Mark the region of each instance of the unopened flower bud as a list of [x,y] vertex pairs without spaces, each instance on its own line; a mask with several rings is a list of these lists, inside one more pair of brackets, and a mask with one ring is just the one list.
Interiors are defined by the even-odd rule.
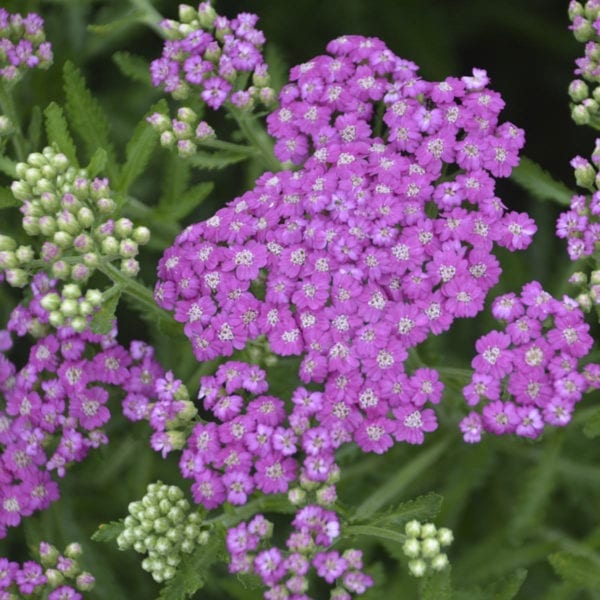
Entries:
[[91,252],[83,255],[82,258],[84,265],[85,265],[91,269],[94,269],[98,267],[99,261],[98,255],[95,253]]
[[14,129],[13,123],[10,120],[6,115],[0,115],[0,136],[10,135]]
[[130,259],[125,259],[121,261],[120,268],[121,272],[125,275],[131,277],[135,277],[139,273],[140,267],[139,262],[133,258],[128,258]]
[[202,2],[198,7],[198,20],[202,29],[208,29],[212,27],[215,19],[217,15],[216,12],[210,3],[211,2]]
[[59,295],[53,292],[47,294],[41,299],[40,303],[42,307],[47,311],[56,311],[60,305],[61,300]]
[[57,231],[53,236],[53,242],[58,246],[63,249],[67,249],[71,247],[73,242],[73,236],[68,233],[64,231]]
[[183,23],[191,23],[193,20],[198,18],[198,13],[193,7],[186,4],[180,4],[178,8],[179,20]]
[[68,233],[74,236],[80,233],[81,227],[74,215],[64,209],[56,218],[56,223],[59,229]]
[[50,567],[54,567],[58,558],[59,554],[58,550],[53,546],[45,542],[41,542],[39,547],[40,561],[42,565],[47,568]]
[[193,130],[190,124],[186,122],[180,121],[176,119],[172,119],[172,129],[173,133],[178,140],[188,139],[193,135]]
[[174,450],[179,450],[183,449],[187,441],[187,436],[183,432],[179,431],[168,431],[167,434],[171,448]]
[[96,202],[96,204],[100,213],[106,215],[112,214],[116,208],[116,204],[111,198],[99,198]]
[[108,236],[102,240],[101,245],[101,250],[104,255],[110,256],[117,255],[119,251],[119,243],[117,239],[112,236]]
[[86,234],[79,234],[73,241],[73,246],[76,251],[81,253],[85,253],[90,251],[93,247],[93,242],[90,236]]
[[47,164],[48,164],[48,160],[43,154],[39,153],[30,153],[27,159],[28,164],[34,167],[40,168]]
[[411,574],[416,577],[421,577],[425,574],[426,570],[426,564],[424,560],[420,559],[416,559],[408,562],[408,568]]
[[440,549],[440,544],[437,539],[432,537],[427,537],[421,544],[421,548],[423,556],[427,558],[432,558],[438,554]]
[[53,588],[57,588],[65,582],[65,578],[63,574],[58,570],[53,568],[54,569],[48,569],[44,572],[47,579],[48,584]]
[[591,163],[582,157],[578,156],[571,161],[571,166],[574,167],[574,173],[577,185],[588,189],[592,187],[596,174],[595,170]]
[[57,311],[52,311],[49,315],[49,322],[53,327],[58,328],[64,325],[65,321],[65,316],[61,312]]
[[291,488],[288,492],[288,499],[292,505],[297,506],[301,505],[305,501],[306,497],[306,492],[302,489],[297,487],[295,488]]
[[57,229],[57,225],[56,221],[53,217],[44,215],[38,219],[38,224],[40,231],[44,236],[48,237],[52,236],[56,233]]
[[133,224],[131,220],[126,218],[122,218],[115,221],[114,228],[114,233],[117,237],[122,239],[128,237],[132,234],[133,228]]
[[187,158],[191,156],[196,152],[197,148],[195,144],[190,140],[179,140],[177,143],[177,147],[178,155],[183,158]]
[[440,553],[432,559],[431,564],[431,568],[436,571],[442,571],[447,567],[449,563],[447,555],[444,553]]
[[28,276],[25,270],[19,269],[8,269],[5,273],[6,280],[10,286],[14,287],[21,288],[26,286],[28,282]]
[[74,284],[66,284],[62,290],[62,294],[64,298],[73,299],[78,299],[81,295],[81,290],[78,285]]
[[31,246],[19,246],[15,251],[15,255],[18,262],[22,265],[28,264],[33,260],[34,256],[34,252]]
[[437,534],[437,530],[436,526],[432,523],[424,523],[421,527],[421,537],[425,539],[426,538],[435,537]]
[[10,251],[15,249],[17,245],[15,240],[9,236],[4,235],[0,234],[0,251]]
[[76,300],[72,299],[65,299],[61,302],[59,310],[62,314],[67,317],[75,317],[78,313],[78,304]]
[[30,186],[23,181],[14,181],[11,185],[11,190],[15,198],[19,200],[23,201],[27,199],[31,196],[31,190]]
[[170,128],[171,123],[169,118],[165,115],[161,113],[156,112],[149,116],[146,120],[151,125],[153,129],[159,133],[162,133]]
[[77,219],[81,226],[85,228],[90,228],[94,224],[95,220],[94,214],[92,210],[87,207],[81,207],[77,213]]
[[421,551],[421,545],[419,541],[415,538],[412,537],[407,539],[403,546],[403,551],[405,555],[410,558],[414,558],[418,557]]
[[5,269],[12,268],[16,268],[18,264],[17,258],[15,253],[11,251],[0,251],[0,268]]
[[33,216],[25,216],[22,221],[22,225],[24,230],[28,235],[32,236],[36,236],[40,234],[39,219]]
[[64,172],[69,165],[69,161],[67,157],[62,153],[56,153],[50,160],[50,164],[59,172]]
[[48,213],[53,213],[58,209],[60,204],[56,194],[50,192],[46,192],[41,195],[40,199],[40,203],[43,209]]
[[418,537],[421,533],[421,523],[416,520],[412,520],[407,522],[405,526],[405,534],[410,537]]
[[569,86],[568,91],[569,95],[573,102],[578,103],[585,99],[589,97],[589,89],[586,83],[582,80],[577,79],[571,82]]
[[209,139],[216,137],[214,129],[205,121],[200,121],[196,129],[195,134],[197,139],[201,141]]
[[168,148],[172,147],[175,144],[176,140],[175,136],[172,131],[168,130],[161,133],[160,138],[160,142],[161,146]]
[[[72,559],[76,559],[82,555],[83,551],[81,545],[76,542],[71,543],[65,548],[64,553],[65,556]],[[63,292],[64,294],[64,287]]]
[[39,196],[45,192],[54,192],[54,185],[49,179],[42,177],[37,182],[34,187],[34,188]]
[[144,245],[144,244],[148,243],[151,234],[149,228],[142,226],[140,226],[133,229],[132,236],[133,241],[140,245]]
[[590,120],[590,115],[586,107],[581,104],[579,104],[572,107],[571,112],[571,116],[573,121],[578,125],[585,125],[589,124]]
[[95,579],[93,575],[88,572],[83,572],[77,576],[76,581],[76,586],[79,591],[88,591],[92,590],[95,584]]
[[54,276],[62,280],[64,280],[68,278],[70,274],[70,267],[64,260],[60,260],[55,262],[52,266],[52,272]]
[[86,291],[85,298],[92,306],[96,307],[100,306],[103,300],[101,291],[97,289],[90,289]]
[[586,42],[590,40],[594,35],[594,30],[591,23],[586,19],[582,17],[574,19],[572,28],[573,34],[575,38],[578,42]]
[[72,266],[71,276],[74,281],[79,281],[83,282],[87,280],[91,274],[89,269],[86,265],[79,263]]
[[196,122],[198,118],[197,114],[189,107],[180,107],[177,112],[177,119],[185,123],[192,124]]

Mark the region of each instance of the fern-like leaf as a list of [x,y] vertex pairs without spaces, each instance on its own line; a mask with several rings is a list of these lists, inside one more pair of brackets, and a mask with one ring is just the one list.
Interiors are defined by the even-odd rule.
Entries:
[[13,195],[10,189],[4,187],[0,187],[0,209],[10,208],[19,205],[20,203]]
[[589,438],[595,438],[600,436],[600,407],[598,407],[588,418],[583,428],[584,434]]
[[538,164],[526,157],[521,157],[519,166],[512,170],[511,179],[521,187],[528,191],[535,199],[546,201],[552,201],[564,206],[569,206],[573,192],[565,185],[561,182],[557,181],[546,171]]
[[73,128],[82,139],[90,156],[100,147],[106,150],[108,157],[107,171],[110,178],[114,181],[116,174],[116,165],[114,149],[110,141],[110,128],[106,116],[97,100],[91,93],[80,70],[68,60],[64,66],[63,72],[67,114]]
[[161,204],[156,208],[155,213],[156,217],[172,221],[178,221],[184,218],[199,206],[213,190],[214,186],[213,182],[206,182],[194,186],[188,190],[177,199],[169,205]]
[[433,492],[402,503],[381,513],[374,515],[368,522],[373,525],[401,525],[413,519],[424,521],[433,519],[440,511],[443,499],[443,497]]
[[249,155],[240,153],[224,151],[214,152],[213,153],[198,151],[188,159],[193,166],[208,170],[219,170],[247,159]]
[[148,62],[142,57],[123,51],[115,53],[112,58],[115,63],[123,74],[136,82],[144,84],[152,88],[149,65]]
[[119,302],[120,294],[117,293],[110,297],[94,315],[90,324],[90,328],[93,333],[103,335],[109,333],[113,326],[116,317],[115,313]]
[[561,552],[550,555],[548,559],[557,574],[566,581],[576,585],[580,588],[584,588],[589,590],[600,591],[600,564],[587,557],[565,552]]
[[64,115],[62,108],[54,102],[51,102],[44,111],[46,134],[48,143],[54,145],[68,158],[71,165],[76,166],[78,165],[76,148],[68,127],[67,121]]
[[420,598],[423,600],[450,600],[453,598],[453,594],[451,580],[451,568],[447,568],[440,572],[433,573],[424,581]]
[[96,532],[91,537],[92,540],[98,542],[110,542],[114,540],[124,531],[125,527],[122,520],[101,524]]
[[152,107],[136,127],[131,138],[126,147],[126,161],[122,168],[120,176],[114,188],[119,192],[126,193],[131,185],[143,172],[149,162],[158,140],[155,132],[146,120],[146,117],[155,112],[164,112],[168,109],[165,101],[161,100]]

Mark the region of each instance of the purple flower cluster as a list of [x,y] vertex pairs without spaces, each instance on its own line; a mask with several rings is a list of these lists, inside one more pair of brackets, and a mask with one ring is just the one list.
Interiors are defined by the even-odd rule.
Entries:
[[37,13],[29,13],[25,17],[19,14],[11,14],[5,8],[0,8],[0,80],[11,81],[16,79],[25,69],[36,68],[47,68],[52,62],[53,57],[50,43],[45,41],[45,36],[43,28],[44,21]]
[[[567,239],[567,247],[569,256],[572,261],[576,261],[585,257],[590,256],[596,251],[596,246],[600,241],[600,192],[595,190],[590,197],[583,195],[574,195],[571,199],[570,210],[563,212],[557,220],[556,233],[559,238]],[[593,164],[586,159],[580,156],[575,157],[570,164],[574,167],[577,183],[593,191],[596,178],[596,172],[600,165],[600,139],[598,139],[592,157]]]
[[339,600],[351,600],[353,594],[360,595],[373,585],[372,577],[363,573],[362,551],[350,549],[341,554],[335,550],[327,550],[340,534],[340,524],[336,513],[315,505],[308,505],[297,512],[292,523],[292,530],[286,541],[287,551],[282,551],[276,546],[259,551],[259,544],[271,536],[272,526],[262,515],[257,515],[248,523],[243,522],[227,532],[227,548],[230,555],[230,573],[253,573],[259,576],[268,588],[263,597],[267,600],[289,599],[294,600],[311,600],[307,594],[311,567],[318,577],[331,585],[337,585],[330,596]]
[[[485,72],[476,70],[473,76],[430,83],[416,76],[416,65],[395,56],[377,38],[343,37],[329,43],[329,53],[291,70],[293,82],[281,91],[281,107],[268,118],[271,133],[277,137],[278,158],[304,163],[299,170],[263,174],[252,189],[205,221],[186,228],[160,259],[155,297],[159,305],[176,313],[199,361],[230,355],[263,335],[278,356],[304,355],[298,374],[303,383],[323,384],[319,421],[324,427],[336,422],[366,450],[384,452],[397,439],[421,444],[424,431],[435,430],[435,415],[422,405],[440,401],[442,386],[435,372],[424,368],[410,376],[403,371],[408,350],[427,338],[447,330],[455,318],[475,316],[482,308],[487,291],[499,280],[500,266],[492,252],[495,243],[511,250],[526,248],[536,227],[528,215],[507,211],[494,192],[494,176],[508,176],[523,142],[523,132],[509,123],[498,125],[498,114],[504,104],[497,93],[487,89]],[[382,131],[373,122],[376,102],[383,107]]]
[[[90,573],[81,571],[76,559],[82,553],[79,544],[71,544],[65,549],[64,554],[59,554],[57,549],[46,542],[41,542],[39,546],[40,562],[30,560],[20,564],[5,558],[0,558],[0,600],[12,600],[17,597],[22,598],[32,597],[39,598],[41,593],[49,600],[81,600],[84,596],[79,592],[91,590],[94,586],[96,580]],[[65,580],[73,580],[73,585],[64,584]]]
[[241,362],[230,361],[221,365],[214,377],[202,377],[199,396],[204,398],[204,406],[221,422],[197,423],[189,437],[180,461],[182,475],[193,480],[192,493],[196,502],[204,505],[208,509],[216,508],[226,501],[236,505],[245,504],[249,495],[258,489],[266,494],[287,492],[291,483],[299,477],[301,481],[323,486],[335,501],[335,488],[326,486],[331,478],[336,476],[338,471],[333,452],[343,442],[349,440],[347,431],[334,418],[326,419],[321,392],[311,392],[299,387],[292,396],[293,411],[288,417],[283,400],[267,394],[266,372],[257,367]]
[[[180,8],[180,17],[183,22],[168,20],[161,22],[161,28],[170,39],[165,43],[161,58],[154,60],[151,65],[152,85],[160,87],[177,98],[184,98],[195,92],[210,107],[216,111],[227,101],[240,108],[247,107],[255,98],[268,104],[273,100],[273,91],[266,86],[268,82],[267,66],[263,59],[262,48],[265,41],[264,34],[255,28],[258,16],[248,13],[241,13],[231,20],[217,15],[209,2],[202,2],[197,11],[183,4]],[[248,76],[252,76],[253,86],[247,87]]]
[[[70,465],[83,460],[91,449],[108,442],[104,427],[111,417],[107,404],[111,391],[122,390],[127,394],[125,402],[148,403],[154,392],[155,379],[163,373],[152,357],[152,350],[142,342],[133,342],[129,350],[116,343],[116,330],[105,336],[94,334],[88,329],[79,334],[65,325],[50,335],[43,330],[49,314],[40,306],[40,298],[53,289],[54,282],[41,274],[34,277],[33,286],[34,297],[28,307],[18,306],[12,313],[7,330],[0,332],[0,524],[0,537],[4,537],[7,527],[18,525],[22,517],[44,509],[59,496],[58,487],[52,476],[53,471],[62,478]],[[12,347],[11,331],[20,337],[29,332],[39,334],[30,349],[27,363],[19,369],[6,354]]]
[[536,281],[524,285],[520,296],[511,293],[498,297],[494,302],[492,310],[494,317],[505,324],[504,331],[493,330],[476,341],[477,354],[471,363],[474,370],[471,382],[464,389],[464,395],[470,407],[483,403],[481,415],[472,411],[460,424],[466,443],[479,442],[484,431],[498,435],[511,434],[531,438],[540,436],[546,425],[561,427],[569,423],[574,407],[588,389],[600,387],[600,365],[590,364],[581,369],[578,362],[589,353],[593,343],[582,313],[575,301],[567,297],[561,301],[554,298]]

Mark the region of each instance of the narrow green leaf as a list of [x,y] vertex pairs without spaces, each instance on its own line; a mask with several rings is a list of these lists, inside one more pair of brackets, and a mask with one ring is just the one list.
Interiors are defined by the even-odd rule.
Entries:
[[398,531],[391,529],[369,525],[353,525],[344,527],[343,534],[347,536],[356,536],[361,535],[371,537],[375,537],[403,544],[406,540],[406,536]]
[[517,569],[500,580],[494,583],[485,590],[489,595],[488,597],[497,600],[513,600],[520,590],[526,578],[528,573],[526,569]]
[[129,53],[130,52],[121,51],[114,54],[112,58],[115,63],[123,74],[134,81],[148,85],[148,87],[152,87],[151,81],[149,64],[143,57]]
[[595,438],[600,436],[600,407],[598,407],[587,420],[583,428],[584,434],[589,438]]
[[107,167],[108,161],[108,155],[105,149],[101,147],[98,147],[92,156],[88,165],[86,169],[90,177],[92,178],[96,177],[105,171]]
[[555,202],[564,206],[569,206],[573,192],[565,185],[561,182],[557,181],[546,171],[539,165],[527,157],[521,157],[519,166],[512,170],[511,178],[513,181],[526,190],[534,197],[539,200],[547,200]]
[[114,179],[116,174],[116,166],[114,149],[110,141],[110,129],[108,121],[100,105],[87,87],[83,76],[78,68],[69,61],[64,64],[63,72],[67,114],[73,128],[82,139],[90,156],[95,152],[98,147],[103,147],[106,151],[109,158],[107,168],[110,179]]
[[214,186],[213,182],[206,182],[194,186],[169,205],[162,204],[158,206],[155,212],[155,217],[173,221],[178,221],[184,218],[199,206],[213,190]]
[[368,521],[374,525],[401,525],[413,519],[421,521],[425,521],[433,519],[440,511],[443,499],[440,495],[433,493],[432,493],[404,502],[386,511],[375,515]]
[[113,323],[116,317],[115,312],[119,302],[120,294],[117,293],[110,297],[102,306],[99,311],[95,313],[91,321],[90,326],[92,332],[102,335],[108,333],[112,329]]
[[6,156],[0,154],[0,171],[12,178],[15,179],[17,178],[16,167],[16,163]]
[[425,580],[422,587],[421,600],[450,600],[453,596],[451,581],[451,568],[447,568],[442,571],[434,573]]
[[158,136],[146,120],[146,117],[155,112],[165,112],[168,108],[165,101],[161,100],[152,107],[136,127],[126,147],[126,161],[122,168],[121,173],[115,188],[118,192],[126,193],[130,186],[144,171],[158,142]]
[[187,162],[176,155],[169,153],[167,159],[162,179],[161,194],[159,201],[159,206],[171,206],[178,200],[188,187],[190,178],[190,167]]
[[31,145],[31,147],[36,148],[40,147],[41,143],[42,121],[42,112],[39,106],[37,105],[33,107],[28,129],[27,134],[28,139]]
[[0,209],[10,208],[11,207],[18,206],[20,203],[13,195],[10,189],[5,187],[0,187]]
[[446,449],[450,442],[450,438],[448,437],[429,447],[418,455],[405,466],[378,488],[359,505],[353,517],[353,521],[360,521],[368,519],[389,502],[401,494],[405,487],[415,479],[423,472],[434,464]]
[[98,542],[109,542],[116,539],[124,530],[125,528],[122,520],[101,524],[96,532],[91,537],[92,540]]
[[600,590],[600,570],[597,563],[586,557],[570,553],[562,552],[550,555],[548,559],[557,574],[565,580],[574,584],[582,588],[598,591]]
[[514,512],[512,519],[508,526],[509,531],[514,535],[522,535],[537,524],[543,515],[543,511],[550,498],[557,479],[558,469],[558,461],[564,437],[562,431],[557,431],[547,442],[540,460],[530,471],[524,479],[524,483],[520,495],[515,503]]
[[187,159],[193,166],[209,170],[219,170],[247,159],[249,155],[245,154],[225,151],[222,151],[211,153],[199,151]]
[[61,152],[68,158],[71,165],[78,166],[76,147],[71,136],[65,116],[61,107],[54,102],[51,102],[44,111],[46,134],[49,143],[56,145]]

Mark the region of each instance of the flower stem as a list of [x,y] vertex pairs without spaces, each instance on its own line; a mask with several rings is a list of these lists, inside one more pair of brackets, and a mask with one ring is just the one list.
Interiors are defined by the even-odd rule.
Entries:
[[0,110],[11,122],[14,128],[14,131],[11,136],[17,158],[19,162],[24,162],[27,154],[25,146],[25,141],[21,130],[20,121],[12,95],[4,83],[0,82]]
[[260,154],[267,168],[274,172],[280,171],[282,167],[281,163],[277,160],[273,153],[273,144],[266,132],[259,124],[256,118],[230,105],[228,107],[229,112],[234,118],[243,134],[246,138],[257,150]]
[[130,0],[130,3],[141,12],[140,21],[151,28],[160,36],[164,38],[165,36],[164,31],[160,28],[159,24],[164,18],[154,7],[149,0]]

